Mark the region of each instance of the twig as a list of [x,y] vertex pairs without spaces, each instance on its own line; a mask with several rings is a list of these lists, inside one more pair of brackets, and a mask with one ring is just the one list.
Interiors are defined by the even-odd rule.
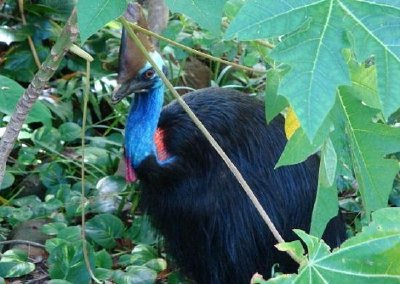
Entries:
[[86,200],[85,195],[85,138],[87,115],[87,107],[90,89],[90,59],[87,59],[86,64],[86,79],[84,93],[82,122],[81,139],[81,197],[81,228],[82,250],[86,267],[92,279],[97,283],[102,283],[96,277],[92,271],[87,247],[86,235],[85,228],[86,230],[85,215],[85,204]]
[[[221,157],[235,177],[242,187],[263,219],[275,238],[280,243],[285,242],[259,201],[237,168],[224,151],[201,122],[182,98],[176,91],[163,72],[159,69],[157,65],[148,53],[146,49],[141,42],[130,26],[130,23],[125,18],[121,17],[120,20],[127,31],[130,37],[135,43],[160,77],[174,96],[178,102],[189,116],[194,123]],[[286,252],[298,263],[299,261],[295,254],[290,251]]]
[[210,55],[196,50],[179,43],[157,34],[153,32],[143,28],[135,24],[131,23],[128,24],[134,29],[148,35],[164,41],[170,44],[178,47],[184,50],[211,60],[231,66],[237,69],[241,69],[247,71],[258,73],[265,73],[265,71],[252,68],[242,65],[235,63],[216,57]]
[[45,248],[45,245],[39,243],[26,240],[7,240],[5,241],[0,241],[0,245],[17,244],[22,244],[29,245],[41,248]]
[[74,9],[58,40],[52,48],[50,53],[26,90],[19,100],[15,110],[11,117],[4,134],[0,141],[0,186],[3,181],[8,157],[12,149],[24,122],[30,110],[48,81],[52,77],[72,43],[76,40],[78,34],[78,30],[76,27],[76,10]]
[[[35,63],[38,69],[40,69],[41,65],[40,59],[39,58],[32,40],[31,36],[28,36],[28,41],[32,54],[34,58]],[[27,24],[26,19],[24,13],[24,4],[23,0],[19,0],[18,3],[22,21],[23,25],[25,25]]]

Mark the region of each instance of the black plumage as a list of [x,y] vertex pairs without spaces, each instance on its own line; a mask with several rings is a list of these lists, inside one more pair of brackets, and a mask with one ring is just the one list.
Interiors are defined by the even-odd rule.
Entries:
[[[256,272],[263,273],[266,277],[270,276],[271,266],[276,262],[280,263],[283,271],[293,272],[297,265],[284,253],[279,252],[272,246],[277,242],[241,187],[220,157],[178,104],[174,102],[163,109],[158,126],[164,133],[164,142],[168,153],[176,158],[173,162],[161,166],[153,155],[146,158],[137,169],[138,177],[141,181],[142,195],[142,204],[152,219],[155,226],[166,239],[167,250],[175,259],[184,272],[199,283],[249,283],[251,276]],[[312,156],[302,164],[274,169],[275,164],[284,148],[286,140],[283,130],[283,117],[278,117],[267,126],[265,122],[264,109],[262,102],[234,90],[215,88],[207,88],[188,94],[184,99],[237,166],[286,241],[294,240],[293,228],[298,228],[308,231],[317,187],[319,160],[317,156]],[[329,245],[335,247],[344,239],[343,225],[337,217],[328,227],[325,237]]]

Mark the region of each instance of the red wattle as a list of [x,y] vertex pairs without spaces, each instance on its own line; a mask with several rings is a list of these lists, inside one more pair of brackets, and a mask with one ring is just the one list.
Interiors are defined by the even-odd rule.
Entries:
[[125,173],[126,180],[128,183],[132,183],[136,181],[137,179],[137,177],[135,171],[132,166],[130,159],[127,157],[125,157],[126,171],[126,175]]
[[164,130],[160,128],[157,128],[154,136],[154,140],[156,147],[158,161],[165,161],[167,158],[168,160],[169,155],[165,146],[164,141]]

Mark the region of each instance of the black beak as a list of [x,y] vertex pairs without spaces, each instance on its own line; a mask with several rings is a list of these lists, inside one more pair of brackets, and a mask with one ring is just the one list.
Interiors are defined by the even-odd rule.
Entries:
[[118,85],[111,96],[111,101],[114,105],[115,104],[119,102],[124,98],[128,96],[132,95],[136,93],[147,92],[150,86],[151,86],[151,82],[138,80],[134,79],[132,79],[125,82],[120,85]]

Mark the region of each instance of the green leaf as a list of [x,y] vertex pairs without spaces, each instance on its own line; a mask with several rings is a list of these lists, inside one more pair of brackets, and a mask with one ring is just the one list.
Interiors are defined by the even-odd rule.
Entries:
[[2,257],[0,261],[0,277],[10,278],[11,277],[18,277],[29,274],[35,269],[35,264],[28,262],[28,256],[26,251],[17,249],[13,249],[9,250],[2,254]]
[[362,200],[367,213],[387,206],[389,195],[392,188],[394,178],[399,170],[399,165],[397,161],[385,158],[386,155],[400,151],[400,128],[395,128],[379,123],[373,123],[372,120],[378,111],[365,106],[360,102],[352,97],[352,89],[348,87],[344,87],[340,89],[339,101],[344,125],[337,124],[334,128],[345,129],[348,136],[348,141],[352,156],[351,156],[353,168],[358,182]]
[[119,264],[124,265],[143,265],[149,261],[157,258],[157,253],[153,247],[147,245],[139,244],[133,249],[131,255],[122,255],[119,259]]
[[[22,95],[24,93],[25,89],[16,82],[6,77],[0,75],[0,112],[5,113],[3,114],[11,115],[15,110],[16,105],[19,99]],[[46,125],[51,123],[52,116],[48,108],[40,101],[36,101],[31,110],[26,120],[27,123],[34,122],[41,122]]]
[[68,142],[70,142],[80,138],[81,134],[81,128],[78,124],[71,122],[67,122],[60,125],[59,130],[61,136],[61,140]]
[[10,173],[6,171],[4,176],[3,181],[0,186],[0,190],[4,189],[9,187],[14,183],[15,179],[14,175],[13,175]]
[[[94,273],[97,279],[100,280],[109,280],[113,275],[114,271],[110,269],[100,268],[96,268],[94,271]],[[106,283],[108,282],[106,281],[105,281]]]
[[276,168],[287,165],[291,165],[303,162],[311,155],[317,152],[325,140],[331,130],[331,122],[330,117],[327,117],[322,126],[319,130],[312,144],[302,128],[297,129],[288,142],[285,146],[284,150],[276,165]]
[[[226,0],[165,0],[170,9],[174,12],[181,13],[191,18],[196,22],[202,27],[217,35],[221,33],[221,21],[223,9],[225,4]],[[212,9],[209,8],[212,7]]]
[[158,259],[152,259],[145,263],[145,266],[159,273],[160,272],[166,269],[167,269],[167,264],[166,260],[161,258],[156,258]]
[[126,188],[126,182],[123,177],[115,176],[106,176],[98,181],[94,197],[94,201],[91,205],[93,211],[98,213],[111,212],[116,211],[121,201],[120,193]]
[[128,5],[126,0],[80,0],[77,4],[77,10],[78,26],[80,33],[80,37],[82,44],[93,34],[95,33],[106,24],[122,15]]
[[67,224],[60,222],[53,222],[55,223],[50,223],[43,225],[43,227],[41,229],[42,232],[48,235],[53,236],[58,234],[61,230],[66,228],[67,226]]
[[144,216],[136,216],[131,226],[126,233],[126,237],[132,240],[133,242],[138,243],[145,244],[149,245],[154,244],[159,240],[158,236],[155,230],[152,226],[148,216],[146,215],[142,215]]
[[[65,243],[56,247],[51,251],[48,259],[49,269],[49,273],[52,279],[63,279],[69,281],[73,283],[89,283],[90,279],[90,276],[87,270],[86,265],[84,261],[83,251],[81,242],[76,242],[72,244]],[[89,259],[93,270],[94,262],[93,250],[89,244],[87,246]]]
[[61,142],[61,138],[60,134],[58,130],[52,127],[48,127],[44,126],[34,131],[34,134],[32,139],[34,143],[41,147],[46,149],[50,149],[54,151],[60,151],[62,147]]
[[278,95],[278,88],[283,75],[286,72],[275,69],[269,69],[266,76],[267,77],[266,81],[265,96],[265,109],[266,119],[268,123],[272,121],[272,119],[280,113],[284,108],[288,106],[287,100],[282,96]]
[[111,269],[113,264],[113,261],[111,256],[107,251],[103,249],[104,250],[99,251],[95,253],[95,261],[96,267],[106,268],[107,269]]
[[26,40],[26,39],[30,34],[33,30],[28,27],[28,26],[20,28],[4,26],[0,26],[0,42],[3,42],[8,45],[13,42],[18,42]]
[[124,230],[124,226],[121,220],[113,215],[109,214],[101,214],[94,217],[87,222],[86,227],[86,233],[88,237],[89,237],[98,244],[105,248],[112,248],[116,246],[115,239],[121,237]]
[[376,58],[379,97],[383,112],[386,118],[400,107],[400,86],[396,80],[400,75],[400,11],[398,1],[361,1],[345,0],[341,1],[325,0],[317,1],[309,0],[305,1],[295,0],[248,0],[231,24],[226,33],[226,39],[236,36],[241,40],[249,40],[272,37],[283,35],[281,43],[272,51],[271,56],[276,60],[289,64],[292,69],[283,79],[278,92],[287,98],[294,109],[308,138],[312,140],[327,114],[334,104],[336,87],[349,84],[349,78],[342,52],[350,42],[359,63],[373,56]]
[[388,1],[376,0],[362,1],[344,0],[339,2],[340,7],[346,15],[344,19],[350,41],[357,57],[358,61],[361,62],[373,55],[375,57],[377,72],[379,97],[382,107],[383,114],[387,118],[400,107],[400,85],[396,82],[400,75],[400,5],[398,1]]
[[59,164],[55,162],[52,163],[46,164],[45,164],[41,167],[40,168],[40,179],[43,184],[48,188],[50,189],[54,189],[58,188],[61,184],[66,184],[67,182],[66,178],[65,177],[65,171],[63,167]]
[[143,266],[132,266],[128,268],[127,272],[123,272],[118,270],[114,272],[113,279],[117,284],[154,284],[157,276],[157,273],[153,270]]
[[318,182],[318,188],[315,202],[312,215],[312,221],[310,230],[310,234],[318,237],[322,236],[329,221],[338,214],[338,202],[336,184],[335,182],[336,174],[337,157],[334,148],[330,139],[328,139],[324,144],[322,148]]
[[[398,283],[400,280],[400,259],[398,256],[400,253],[400,226],[398,221],[400,217],[400,208],[386,208],[375,212],[372,215],[373,222],[363,229],[361,233],[343,243],[340,249],[335,250],[331,253],[328,246],[322,241],[299,230],[295,230],[296,232],[305,243],[308,251],[308,262],[302,263],[304,264],[295,278],[292,283],[369,283],[373,284],[378,283]],[[275,283],[286,283],[278,281]]]
[[64,280],[56,279],[52,279],[54,280],[51,280],[45,283],[50,284],[73,284],[72,282]]

